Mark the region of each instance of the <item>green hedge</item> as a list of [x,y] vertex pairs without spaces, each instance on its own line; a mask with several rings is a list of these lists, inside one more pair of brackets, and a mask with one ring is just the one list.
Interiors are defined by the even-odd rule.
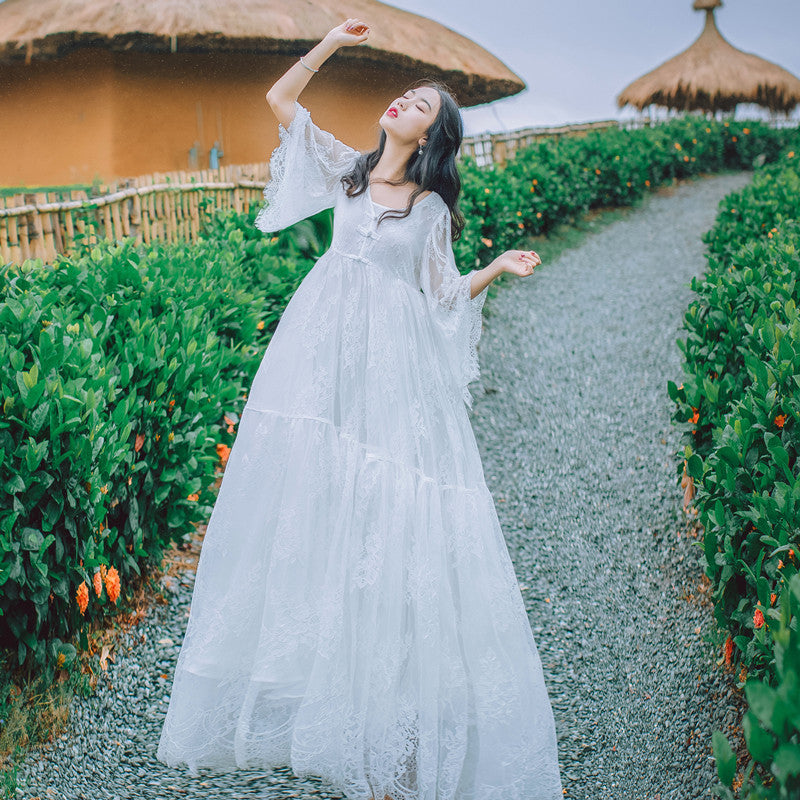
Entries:
[[516,153],[504,167],[480,168],[473,157],[465,157],[460,165],[463,189],[460,206],[468,222],[461,239],[454,245],[458,261],[467,268],[483,265],[504,249],[522,249],[524,236],[548,234],[559,225],[576,221],[589,209],[629,205],[638,201],[650,190],[671,181],[710,172],[747,169],[774,161],[782,150],[800,142],[797,129],[774,129],[761,122],[721,122],[686,116],[651,128],[632,130],[609,129],[580,135],[546,138]]
[[[677,341],[684,356],[684,380],[680,387],[669,381],[668,392],[675,404],[674,421],[685,429],[684,464],[697,492],[694,501],[703,530],[704,569],[711,581],[715,615],[720,627],[730,632],[722,656],[729,665],[740,663],[749,708],[743,725],[750,756],[743,795],[752,799],[800,797],[800,633],[798,629],[800,530],[800,377],[800,158],[791,150],[775,164],[759,170],[750,186],[725,198],[714,227],[705,238],[709,246],[707,273],[690,284],[697,296],[684,317],[685,338]],[[730,798],[735,766],[727,739],[718,731],[714,741],[720,777]]]
[[[234,227],[236,222],[224,214],[215,220],[210,236],[194,245],[136,247],[130,238],[119,245],[104,243],[75,258],[60,258],[51,266],[35,260],[2,268],[0,310],[0,405],[0,646],[16,649],[18,664],[31,663],[47,669],[68,664],[75,652],[67,643],[88,622],[114,608],[95,573],[114,567],[120,578],[124,599],[128,582],[150,564],[159,564],[166,545],[192,530],[192,522],[210,515],[219,445],[229,445],[248,385],[289,296],[312,263],[300,253],[280,254],[280,240]],[[89,588],[87,609],[81,614],[76,590]]]

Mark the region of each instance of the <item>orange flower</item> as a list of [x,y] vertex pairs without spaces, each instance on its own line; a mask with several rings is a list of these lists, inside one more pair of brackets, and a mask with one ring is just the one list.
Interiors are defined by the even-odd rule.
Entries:
[[783,428],[786,420],[786,414],[779,414],[774,418],[774,422],[777,427]]
[[168,413],[172,411],[174,407],[175,401],[174,399],[171,399],[168,405]]
[[96,596],[100,597],[102,590],[102,577],[99,571],[94,573],[93,580],[93,585],[96,595]]
[[682,149],[681,145],[677,142],[675,142],[674,146],[676,150],[680,151]]
[[778,569],[782,569],[784,567],[784,563],[782,559],[779,559],[778,564]]
[[200,496],[196,493],[192,493],[187,496],[187,499],[194,502],[198,500]]
[[598,175],[602,174],[601,173],[601,170],[599,169],[595,169],[595,173]]
[[117,603],[120,592],[120,580],[119,575],[115,567],[109,567],[106,573],[105,580],[105,585],[108,597],[111,602]]
[[223,443],[218,443],[216,446],[216,451],[218,455],[223,466],[227,463],[231,448]]
[[84,615],[88,605],[89,593],[85,580],[77,587],[76,598],[81,615]]
[[692,407],[694,413],[692,417],[690,418],[690,422],[695,423],[697,423],[699,419],[699,411],[696,407]]
[[705,129],[706,133],[711,133],[711,129],[708,127]]
[[753,619],[754,628],[757,629],[761,628],[764,624],[764,617],[762,612],[758,607],[755,611]]
[[258,330],[262,330],[264,328],[265,324],[263,320],[260,320],[257,324],[256,326]]
[[522,216],[522,211],[518,211],[516,212],[517,216]]
[[743,127],[743,132],[745,135],[749,135],[750,131],[750,129],[745,127],[744,129]]
[[275,237],[271,237],[270,242],[271,243],[273,244],[277,242],[279,238],[278,236],[273,236]]
[[538,180],[534,178],[532,181],[533,186],[534,185],[538,185]]
[[731,659],[733,651],[733,641],[730,635],[729,635],[726,640],[724,647],[725,664],[729,666],[731,662]]
[[540,219],[542,218],[542,212],[537,212],[536,217]]
[[59,669],[60,668],[64,665],[66,658],[64,653],[60,651],[57,657],[56,665]]
[[517,224],[519,229],[524,229],[524,223],[521,222]]
[[738,140],[739,139],[735,136],[733,136],[732,139],[733,142],[737,142]]
[[489,194],[491,190],[487,187],[486,189],[485,187],[485,193],[488,194]]
[[693,138],[692,141],[693,144],[697,144],[697,139],[695,138]]
[[491,239],[487,238],[481,237],[481,241],[485,246],[490,247],[491,247],[493,243]]
[[776,593],[771,593],[770,596],[770,605],[774,605],[777,596]]
[[788,553],[790,558],[794,559],[795,554],[793,549],[789,549]]
[[685,155],[684,157],[684,161],[687,162],[689,162],[690,159],[688,155]]
[[629,180],[627,183],[626,181],[626,186],[629,187],[633,186],[632,185],[632,184]]
[[788,158],[793,158],[795,154],[794,151],[790,151],[787,155]]
[[646,179],[645,184],[648,188],[650,186],[650,182],[651,181],[647,180]]

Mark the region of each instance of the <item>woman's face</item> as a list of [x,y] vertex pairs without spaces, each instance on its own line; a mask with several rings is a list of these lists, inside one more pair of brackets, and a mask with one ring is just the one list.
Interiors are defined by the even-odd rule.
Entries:
[[401,142],[416,145],[418,144],[438,114],[441,102],[440,94],[434,87],[420,86],[409,90],[395,100],[381,117],[379,123],[386,132],[388,136],[392,136]]

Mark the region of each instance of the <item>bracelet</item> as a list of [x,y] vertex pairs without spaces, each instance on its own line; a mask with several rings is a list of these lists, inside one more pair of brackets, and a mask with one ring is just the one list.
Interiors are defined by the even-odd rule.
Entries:
[[315,73],[319,72],[319,69],[316,69],[312,68],[305,64],[304,60],[303,62],[303,57],[301,56],[299,60],[301,64],[309,70]]

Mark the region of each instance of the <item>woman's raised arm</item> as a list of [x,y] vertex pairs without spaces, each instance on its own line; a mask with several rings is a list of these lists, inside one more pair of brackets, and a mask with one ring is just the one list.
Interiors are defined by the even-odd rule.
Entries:
[[295,114],[295,102],[313,75],[329,57],[341,47],[360,44],[368,39],[369,27],[358,18],[350,18],[333,29],[313,48],[276,81],[266,94],[266,99],[279,121],[287,130]]

